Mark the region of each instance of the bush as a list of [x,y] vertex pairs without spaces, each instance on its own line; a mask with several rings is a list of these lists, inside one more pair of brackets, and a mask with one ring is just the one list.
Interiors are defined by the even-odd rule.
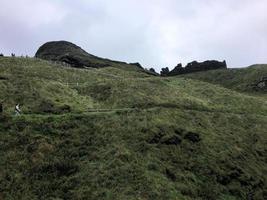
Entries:
[[190,133],[188,133],[183,137],[186,139],[194,143],[199,142],[201,139],[198,133],[188,132]]

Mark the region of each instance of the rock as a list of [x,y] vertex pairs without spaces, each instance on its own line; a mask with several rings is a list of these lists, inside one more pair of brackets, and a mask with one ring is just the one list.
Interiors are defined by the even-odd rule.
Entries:
[[174,76],[180,74],[184,74],[185,72],[185,68],[183,68],[181,63],[178,63],[180,64],[176,64],[178,65],[171,71],[166,75],[170,76]]
[[141,64],[137,62],[138,63],[128,63],[131,65],[136,66],[141,69],[144,69]]
[[186,71],[187,72],[191,72],[200,71],[204,71],[216,69],[220,69],[227,68],[226,61],[221,62],[213,60],[209,61],[207,61],[198,63],[197,61],[192,61],[194,62],[188,63],[189,64],[185,67]]
[[159,75],[155,70],[154,68],[149,68],[151,69],[144,69],[144,72],[150,75],[157,76]]
[[167,66],[166,68],[162,68],[160,73],[162,77],[163,76],[168,76],[169,72],[169,68]]
[[226,69],[227,67],[226,61],[221,62],[213,60],[208,61],[200,62],[194,61],[188,64],[184,67],[183,68],[181,63],[177,65],[174,69],[169,72],[164,73],[164,75],[169,76],[173,76],[183,74],[191,73],[195,72],[212,70],[219,69]]
[[153,73],[157,73],[154,68],[150,68],[149,71]]

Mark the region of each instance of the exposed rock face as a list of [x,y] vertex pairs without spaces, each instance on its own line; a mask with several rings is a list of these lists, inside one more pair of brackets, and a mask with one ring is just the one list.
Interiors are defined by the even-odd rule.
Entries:
[[227,66],[226,61],[221,62],[213,60],[209,61],[207,61],[198,63],[197,61],[194,61],[188,64],[185,68],[186,69],[185,72],[188,73],[198,71],[204,71],[216,69],[220,69],[227,68]]
[[176,67],[167,74],[167,76],[173,76],[178,75],[183,73],[185,68],[183,68],[181,63],[179,63]]
[[148,69],[144,68],[143,71],[148,74],[154,76],[158,76],[159,74],[154,70],[156,69],[152,68]]
[[138,63],[130,63],[128,64],[132,65],[139,67],[137,68],[144,69],[141,64],[137,62]]
[[168,76],[170,71],[169,72],[169,68],[167,66],[166,68],[162,68],[160,73],[162,77],[163,76]]
[[150,68],[149,71],[153,73],[157,73],[154,68]]
[[[227,68],[226,62],[225,61],[221,62],[213,60],[209,61],[201,62],[194,61],[190,63],[188,63],[186,67],[182,67],[182,64],[178,64],[173,70],[169,72],[165,71],[161,71],[164,72],[162,75],[167,76],[173,76],[183,74],[196,72],[203,71],[218,69],[222,69]],[[164,69],[166,69],[165,67]]]

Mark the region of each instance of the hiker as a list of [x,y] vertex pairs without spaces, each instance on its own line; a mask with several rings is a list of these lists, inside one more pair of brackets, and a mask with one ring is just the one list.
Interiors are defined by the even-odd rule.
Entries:
[[21,105],[17,104],[15,107],[15,115],[20,115],[21,113],[21,111],[19,107]]

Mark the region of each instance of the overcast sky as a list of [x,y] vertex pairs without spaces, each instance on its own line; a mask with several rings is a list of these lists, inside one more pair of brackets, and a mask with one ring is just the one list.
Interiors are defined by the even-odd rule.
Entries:
[[145,67],[153,67],[158,70],[163,67],[174,67],[178,62],[186,63],[195,60],[202,61],[210,59],[226,60],[229,67],[242,67],[257,63],[267,63],[267,0],[136,0],[7,0],[1,0],[0,11],[0,52],[7,54],[13,52],[17,55],[26,54],[33,56],[40,45],[48,41],[65,40],[73,42],[92,54],[102,57],[129,62],[139,62]]

